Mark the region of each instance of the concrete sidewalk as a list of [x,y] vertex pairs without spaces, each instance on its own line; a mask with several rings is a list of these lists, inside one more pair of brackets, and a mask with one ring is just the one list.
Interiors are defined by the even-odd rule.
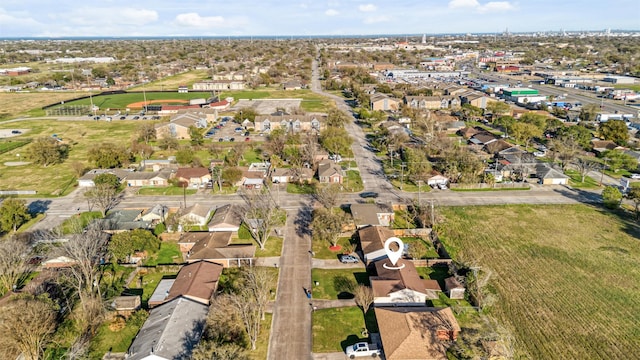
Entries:
[[328,300],[316,299],[311,301],[315,309],[319,310],[320,309],[347,307],[356,306],[355,300],[353,299]]
[[362,262],[354,263],[342,263],[336,259],[317,259],[313,258],[312,261],[312,268],[329,269],[353,269],[360,268],[365,270],[365,266]]

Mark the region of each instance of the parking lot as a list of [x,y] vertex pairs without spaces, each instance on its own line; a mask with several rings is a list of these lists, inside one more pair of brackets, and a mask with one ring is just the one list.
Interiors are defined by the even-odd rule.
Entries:
[[205,133],[205,139],[209,139],[213,142],[243,142],[260,141],[265,138],[258,134],[255,134],[244,128],[239,124],[234,122],[232,118],[228,117],[223,117],[219,123],[207,129]]

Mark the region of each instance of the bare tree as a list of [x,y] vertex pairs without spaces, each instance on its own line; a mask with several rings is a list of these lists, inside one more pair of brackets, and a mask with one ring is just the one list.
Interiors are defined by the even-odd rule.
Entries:
[[116,188],[109,184],[96,184],[94,188],[86,191],[84,194],[87,199],[89,203],[98,207],[104,217],[108,211],[117,205],[121,197],[119,196]]
[[0,357],[7,359],[11,358],[14,359],[21,354],[23,359],[28,360],[37,360],[42,358],[45,347],[48,342],[52,340],[51,336],[57,325],[55,307],[52,301],[47,298],[41,298],[29,296],[24,296],[10,301],[7,305],[0,308],[0,332],[2,335],[0,338]]
[[337,205],[338,201],[338,197],[340,194],[340,185],[336,184],[316,184],[314,196],[317,201],[321,203],[325,208],[329,209]]
[[303,144],[301,148],[301,156],[303,161],[309,164],[313,164],[317,155],[319,154],[319,148],[318,139],[317,135],[307,134],[303,139]]
[[266,243],[273,229],[280,221],[280,212],[268,188],[264,187],[262,189],[250,190],[244,190],[240,191],[240,196],[244,201],[244,205],[238,207],[238,214],[247,226],[253,238],[257,242],[261,249],[264,249]]
[[8,239],[0,242],[0,294],[4,294],[9,291],[15,286],[17,287],[21,282],[29,274],[31,267],[26,261],[28,257],[30,248],[25,241],[21,241],[14,237]]
[[107,251],[108,236],[94,223],[88,227],[84,233],[71,236],[60,248],[61,254],[73,260],[72,265],[66,270],[64,279],[76,292],[80,301],[81,311],[79,311],[79,317],[84,327],[92,332],[99,323],[98,321],[102,315],[103,307],[99,283],[101,272],[100,264],[104,261]]
[[582,157],[577,157],[571,162],[576,168],[581,176],[581,182],[584,183],[585,178],[588,173],[593,170],[599,167],[601,165],[594,160],[590,158],[580,156]]
[[361,307],[365,316],[374,300],[374,296],[372,288],[364,285],[360,284],[354,289],[354,299],[357,305]]
[[271,297],[272,290],[272,286],[275,282],[274,275],[265,268],[255,267],[249,267],[251,268],[246,268],[244,276],[245,280],[244,288],[250,292],[255,301],[260,313],[261,320],[265,320],[265,309]]
[[256,343],[259,335],[261,318],[260,308],[250,291],[243,289],[240,293],[228,295],[232,306],[233,311],[235,311],[241,320],[245,331],[248,337],[252,350],[256,350]]

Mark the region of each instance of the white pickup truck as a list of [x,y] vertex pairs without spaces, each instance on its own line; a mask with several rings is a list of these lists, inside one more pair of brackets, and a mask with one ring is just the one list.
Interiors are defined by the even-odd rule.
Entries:
[[345,351],[347,356],[351,359],[358,357],[370,357],[375,358],[381,355],[381,351],[378,348],[376,344],[369,344],[365,342],[361,342],[347,347]]

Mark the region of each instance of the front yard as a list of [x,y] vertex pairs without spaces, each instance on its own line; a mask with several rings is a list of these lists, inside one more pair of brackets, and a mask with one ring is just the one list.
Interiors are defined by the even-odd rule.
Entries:
[[336,308],[317,310],[312,313],[312,323],[313,343],[312,350],[314,353],[337,352],[342,352],[345,348],[358,342],[369,340],[365,331],[366,329],[369,333],[378,332],[377,323],[373,309],[369,310],[366,317],[366,322],[362,311],[359,307],[354,306],[350,307]]
[[313,282],[312,294],[313,298],[330,300],[341,299],[352,299],[355,287],[359,284],[369,285],[369,277],[365,269],[357,269],[312,269],[312,284]]

